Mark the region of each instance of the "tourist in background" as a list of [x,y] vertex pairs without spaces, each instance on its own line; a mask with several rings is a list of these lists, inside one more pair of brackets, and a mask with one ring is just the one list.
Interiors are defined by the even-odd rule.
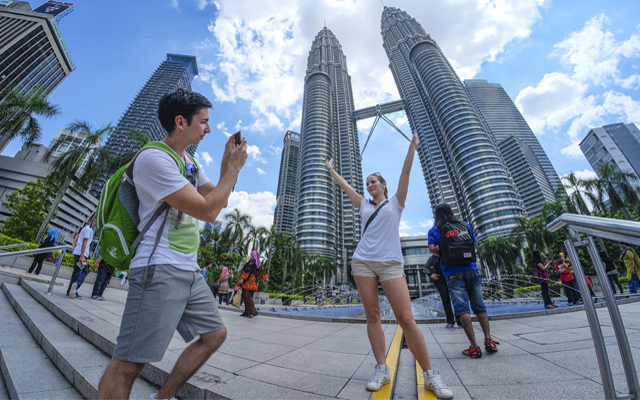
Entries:
[[74,265],[66,295],[72,299],[77,298],[82,298],[77,291],[90,271],[89,268],[89,264],[85,261],[89,258],[90,246],[94,236],[93,228],[96,226],[96,219],[94,218],[91,224],[86,225],[74,239],[73,245],[74,249],[72,253],[74,256]]
[[[53,253],[42,253],[35,255],[32,263],[28,273],[33,273],[35,268],[35,275],[39,275],[43,266],[43,261]],[[52,247],[56,244],[58,237],[59,233],[58,229],[53,228],[48,230],[47,236],[39,248],[43,248]]]
[[601,251],[599,254],[602,260],[608,279],[613,291],[614,295],[616,294],[616,285],[619,289],[621,294],[623,294],[623,287],[619,281],[619,272],[615,266],[614,262],[606,253]]
[[100,256],[96,260],[94,264],[98,268],[97,272],[97,276],[94,284],[91,297],[95,300],[104,301],[103,294],[110,281],[111,278],[115,271],[115,268],[110,265]]
[[250,318],[258,315],[253,299],[254,292],[258,290],[260,277],[261,278],[268,282],[268,277],[262,270],[258,251],[253,250],[251,253],[250,259],[244,266],[240,278],[236,287],[242,287],[242,299],[244,300],[245,310],[241,315]]
[[219,278],[217,282],[218,290],[219,304],[222,304],[224,298],[224,300],[226,305],[229,305],[229,279],[233,277],[233,273],[226,266],[223,267]]
[[624,262],[627,269],[627,274],[629,281],[629,293],[637,293],[640,286],[640,281],[638,277],[638,269],[640,266],[640,259],[635,251],[631,248],[629,244],[620,241],[620,248],[622,252],[620,256],[620,261]]
[[476,341],[475,333],[471,320],[470,312],[473,311],[479,322],[485,338],[484,343],[485,350],[489,352],[497,352],[497,342],[492,339],[490,332],[490,327],[485,304],[483,298],[482,280],[475,261],[475,247],[476,238],[470,225],[466,222],[459,220],[455,217],[449,204],[443,203],[436,206],[434,226],[428,231],[428,240],[429,248],[432,253],[441,257],[441,267],[447,281],[456,316],[459,317],[470,344],[468,349],[463,350],[462,354],[474,358],[482,358],[482,352]]
[[432,391],[438,398],[453,398],[453,393],[442,381],[439,371],[433,369],[423,334],[413,317],[410,297],[403,267],[404,261],[401,249],[399,231],[400,220],[407,196],[410,173],[416,148],[419,142],[417,134],[415,130],[404,162],[396,194],[389,200],[386,182],[378,172],[366,177],[366,189],[373,199],[369,200],[357,193],[333,167],[333,160],[325,159],[325,165],[334,181],[342,188],[361,215],[363,223],[360,240],[352,258],[352,273],[365,309],[368,335],[376,362],[373,378],[368,383],[366,388],[371,391],[377,391],[390,382],[390,374],[385,355],[385,338],[382,326],[378,292],[378,285],[381,285],[397,320],[404,332],[406,342],[411,352],[423,370],[425,389]]
[[551,260],[543,262],[540,250],[537,249],[532,252],[532,260],[533,266],[535,273],[536,278],[541,287],[541,291],[544,303],[546,309],[552,309],[558,307],[553,304],[549,295],[549,277],[548,270]]
[[447,322],[446,328],[454,328],[454,315],[449,294],[447,283],[441,268],[440,261],[440,256],[432,255],[427,261],[424,267],[426,273],[432,280],[440,295]]
[[323,299],[323,291],[322,286],[319,286],[316,292],[316,304],[318,305],[322,305]]
[[565,294],[568,300],[568,305],[571,306],[579,303],[579,299],[577,295],[576,284],[574,276],[571,272],[562,255],[557,255],[554,257],[555,263],[555,271],[559,276],[565,291]]

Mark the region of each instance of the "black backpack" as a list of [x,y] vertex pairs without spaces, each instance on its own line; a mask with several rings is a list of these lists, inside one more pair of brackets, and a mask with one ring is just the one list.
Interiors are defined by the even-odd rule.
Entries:
[[475,245],[468,227],[462,222],[447,222],[444,226],[441,232],[442,240],[442,255],[447,264],[451,266],[465,266],[476,261],[476,254]]

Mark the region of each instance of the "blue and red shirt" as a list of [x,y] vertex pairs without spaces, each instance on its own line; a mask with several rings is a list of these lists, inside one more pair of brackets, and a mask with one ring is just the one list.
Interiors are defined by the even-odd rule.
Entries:
[[[461,272],[469,270],[477,270],[477,264],[473,262],[467,265],[463,266],[448,265],[444,258],[445,257],[440,256],[440,264],[443,272],[446,278],[455,273]],[[442,248],[442,240],[440,231],[438,227],[434,225],[428,232],[428,244],[431,245],[431,244],[438,245],[441,250]],[[471,236],[474,243],[476,242],[476,238],[474,233],[470,225],[466,222],[463,222],[469,230]]]

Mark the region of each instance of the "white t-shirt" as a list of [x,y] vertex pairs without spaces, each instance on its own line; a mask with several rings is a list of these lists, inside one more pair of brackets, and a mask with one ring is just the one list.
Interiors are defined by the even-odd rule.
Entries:
[[381,262],[394,260],[404,265],[400,242],[399,228],[403,207],[400,207],[395,194],[378,213],[376,217],[370,224],[367,229],[366,234],[362,235],[367,222],[375,210],[373,205],[364,197],[359,208],[359,212],[362,217],[361,239],[352,257],[360,260]]
[[[130,268],[143,267],[149,265],[168,264],[180,270],[195,271],[201,270],[197,264],[197,249],[199,245],[199,237],[198,220],[183,213],[180,223],[180,230],[175,230],[175,223],[178,213],[177,209],[171,208],[163,229],[163,234],[151,260],[148,259],[153,249],[159,229],[164,219],[164,213],[157,219],[146,233],[136,250],[136,254],[130,264]],[[164,202],[164,198],[176,192],[191,183],[181,174],[174,158],[162,150],[150,148],[140,153],[135,161],[133,171],[133,178],[139,200],[139,211],[140,221],[138,229],[142,229],[157,210]],[[199,167],[198,180],[198,186],[202,186],[210,181]],[[185,246],[192,247],[194,251],[185,250]],[[187,164],[192,162],[187,156]],[[192,232],[197,232],[197,236],[192,236]],[[186,230],[188,235],[180,234]],[[181,242],[176,245],[177,240]]]
[[72,253],[74,255],[81,255],[83,242],[87,238],[87,243],[85,249],[85,255],[84,253],[85,259],[89,257],[90,250],[90,246],[94,235],[91,227],[92,226],[88,225],[83,228],[79,234],[77,242],[75,247]]

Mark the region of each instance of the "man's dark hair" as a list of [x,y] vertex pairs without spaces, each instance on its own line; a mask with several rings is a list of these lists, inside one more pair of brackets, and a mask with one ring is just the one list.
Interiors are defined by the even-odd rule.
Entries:
[[559,254],[558,254],[554,256],[554,260],[557,260],[561,258],[562,256]]
[[206,262],[205,267],[208,266],[209,266],[213,263],[209,262]]
[[623,242],[619,242],[619,244],[623,246],[629,247],[631,246],[627,243]]
[[445,203],[441,203],[436,206],[435,211],[434,219],[434,223],[441,231],[447,222],[460,222],[454,215],[452,210],[450,206]]
[[194,116],[203,109],[212,107],[211,102],[204,96],[199,93],[180,88],[172,92],[166,94],[160,99],[158,110],[158,115],[161,125],[168,133],[172,133],[176,126],[175,119],[179,114],[187,120],[188,125],[190,125]]

